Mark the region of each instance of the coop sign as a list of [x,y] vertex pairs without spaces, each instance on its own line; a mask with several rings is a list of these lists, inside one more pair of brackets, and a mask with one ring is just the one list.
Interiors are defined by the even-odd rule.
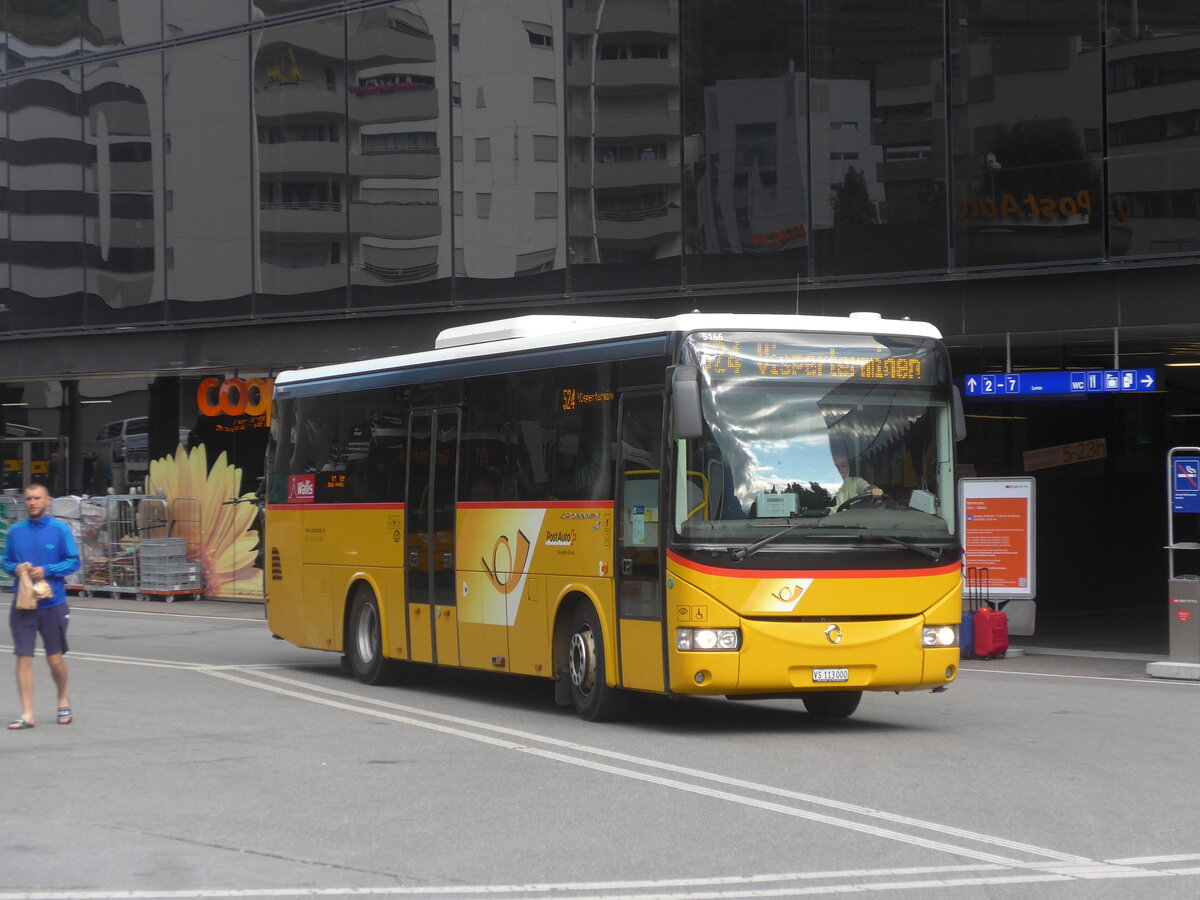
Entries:
[[263,427],[269,427],[274,378],[226,378],[208,377],[201,380],[197,389],[197,404],[200,414],[207,417],[225,416],[236,417],[247,416],[260,418]]

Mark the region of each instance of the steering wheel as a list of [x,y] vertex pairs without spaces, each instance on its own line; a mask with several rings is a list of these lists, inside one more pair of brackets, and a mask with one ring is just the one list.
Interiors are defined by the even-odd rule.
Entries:
[[895,506],[895,501],[888,494],[881,494],[877,495],[869,491],[846,500],[838,507],[838,511],[859,508],[884,508],[890,506]]

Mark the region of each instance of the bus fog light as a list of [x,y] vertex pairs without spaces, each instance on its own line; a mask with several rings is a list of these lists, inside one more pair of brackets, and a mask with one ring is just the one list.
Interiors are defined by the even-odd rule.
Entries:
[[741,635],[739,629],[701,629],[679,628],[676,632],[676,651],[735,651],[740,649],[741,641]]
[[922,640],[923,646],[930,648],[947,647],[953,647],[958,646],[958,631],[956,626],[948,625],[941,626],[927,626],[923,627]]

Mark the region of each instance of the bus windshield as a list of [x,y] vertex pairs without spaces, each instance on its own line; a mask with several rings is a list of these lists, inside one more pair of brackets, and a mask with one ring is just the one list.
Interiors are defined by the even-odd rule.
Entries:
[[685,542],[755,543],[775,531],[778,545],[811,544],[814,537],[850,537],[948,543],[955,533],[953,446],[950,375],[944,350],[934,340],[897,336],[745,333],[691,335],[682,347],[681,362],[699,368],[705,427],[701,438],[677,441],[677,480],[674,503],[675,534]]

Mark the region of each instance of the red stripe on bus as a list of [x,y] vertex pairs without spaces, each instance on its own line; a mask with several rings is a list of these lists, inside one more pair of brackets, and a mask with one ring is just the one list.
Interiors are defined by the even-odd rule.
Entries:
[[304,503],[282,504],[274,503],[267,506],[268,511],[289,510],[402,510],[406,507],[404,503]]
[[614,505],[613,501],[459,501],[456,507],[474,509],[612,509]]
[[673,551],[667,551],[668,558],[680,566],[706,575],[726,577],[764,579],[777,578],[781,579],[803,577],[810,574],[822,578],[885,578],[930,577],[944,575],[961,570],[961,563],[955,562],[942,567],[922,569],[900,569],[880,570],[872,569],[854,570],[836,569],[744,570],[710,566],[688,560]]

